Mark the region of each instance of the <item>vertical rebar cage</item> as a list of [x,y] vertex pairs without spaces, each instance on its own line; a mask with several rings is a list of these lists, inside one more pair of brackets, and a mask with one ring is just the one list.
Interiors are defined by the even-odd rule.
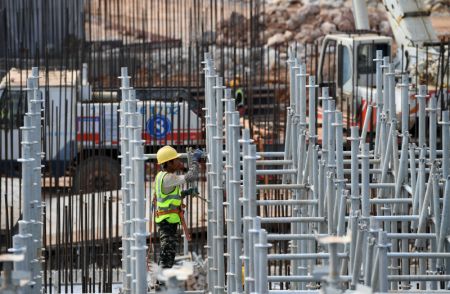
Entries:
[[[147,251],[151,262],[158,256],[155,227],[144,229],[151,216],[149,201],[156,168],[154,159],[144,160],[141,154],[153,153],[164,144],[176,145],[181,153],[188,146],[207,147],[208,159],[199,186],[209,202],[189,200],[187,221],[194,237],[188,248],[207,260],[209,292],[261,292],[285,290],[314,291],[325,286],[323,265],[331,278],[330,287],[352,288],[362,283],[378,291],[416,289],[423,290],[444,290],[448,266],[448,211],[449,175],[448,50],[439,51],[440,77],[398,75],[388,57],[378,53],[364,62],[374,70],[373,81],[362,81],[376,85],[363,90],[371,101],[362,106],[355,99],[341,100],[342,87],[328,88],[318,82],[317,67],[319,44],[295,44],[289,51],[286,46],[264,47],[264,4],[259,1],[124,1],[7,1],[1,1],[0,52],[0,252],[12,251],[27,258],[15,263],[15,269],[30,271],[32,292],[43,287],[49,292],[99,291],[111,292],[114,284],[123,284],[124,290],[140,292],[144,284],[143,256]],[[330,69],[339,62],[337,52],[332,50],[326,61]],[[326,236],[348,236],[352,239],[322,239]],[[206,61],[204,76],[200,64]],[[139,101],[133,107],[129,99]]]

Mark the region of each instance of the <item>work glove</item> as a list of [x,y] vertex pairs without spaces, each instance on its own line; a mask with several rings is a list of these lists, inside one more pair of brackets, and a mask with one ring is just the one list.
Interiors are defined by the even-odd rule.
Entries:
[[193,151],[192,155],[192,159],[195,161],[199,162],[201,158],[202,158],[204,153],[203,152],[201,149],[197,149]]
[[192,196],[200,194],[199,193],[198,189],[197,187],[194,187],[190,188],[186,190],[184,190],[181,192],[181,196],[184,197],[188,196],[188,195]]

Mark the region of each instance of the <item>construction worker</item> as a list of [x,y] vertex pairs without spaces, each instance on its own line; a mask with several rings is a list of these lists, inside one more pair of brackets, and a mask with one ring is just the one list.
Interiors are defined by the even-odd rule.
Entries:
[[237,104],[237,108],[239,112],[240,116],[244,116],[246,111],[245,100],[244,96],[244,92],[242,88],[238,88],[235,93],[235,100]]
[[232,80],[228,83],[229,87],[230,87],[235,90],[234,93],[236,106],[239,112],[240,116],[244,116],[246,111],[245,100],[244,92],[243,89],[240,84],[240,80],[238,76],[237,78]]
[[157,175],[155,181],[155,189],[154,202],[156,198],[156,212],[155,221],[157,225],[160,238],[161,249],[158,264],[164,268],[172,268],[177,250],[179,237],[177,233],[179,224],[183,224],[184,234],[188,236],[187,228],[184,222],[182,200],[185,196],[199,194],[196,187],[181,191],[181,187],[184,183],[196,181],[198,179],[199,167],[199,160],[203,155],[203,151],[198,149],[187,155],[191,157],[191,165],[187,173],[183,175],[176,174],[185,170],[185,168],[180,156],[174,148],[170,146],[164,146],[157,151],[157,161],[162,170]]

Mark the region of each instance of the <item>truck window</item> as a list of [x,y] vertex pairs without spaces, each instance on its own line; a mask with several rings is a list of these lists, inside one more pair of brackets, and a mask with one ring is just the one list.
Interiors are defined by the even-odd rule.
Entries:
[[349,47],[348,47],[344,45],[339,45],[339,67],[342,68],[342,72],[337,73],[339,77],[338,82],[338,86],[341,87],[345,84],[351,79],[352,75],[352,64],[350,51]]
[[373,43],[371,44],[362,44],[358,46],[357,60],[358,74],[374,74],[376,70],[373,59],[376,57],[376,50],[383,50],[383,56],[390,56],[389,48],[389,44],[381,43],[377,44]]
[[336,72],[338,60],[337,47],[336,40],[330,39],[325,39],[320,58],[319,63],[319,82],[320,86],[329,88],[329,93],[331,97],[336,97],[336,86],[337,86],[336,82],[337,74]]
[[14,90],[5,90],[0,98],[0,129],[17,129],[23,125],[23,117],[26,112],[26,91]]
[[323,62],[321,72],[322,76],[321,77],[321,81],[328,86],[333,83],[334,83],[335,79],[335,75],[336,55],[336,41],[334,40],[329,40],[325,45],[325,49],[323,57]]

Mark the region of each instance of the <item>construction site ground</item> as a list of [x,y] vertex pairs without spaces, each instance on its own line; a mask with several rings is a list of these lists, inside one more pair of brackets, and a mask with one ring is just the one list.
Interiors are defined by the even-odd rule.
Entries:
[[[65,231],[64,227],[65,223],[63,213],[57,214],[65,207],[70,207],[71,214],[72,240],[71,242],[75,243],[92,239],[99,240],[104,238],[103,231],[102,218],[104,217],[102,207],[106,202],[111,203],[112,226],[113,230],[112,236],[105,236],[108,238],[122,238],[122,220],[121,205],[116,202],[122,198],[122,191],[105,191],[96,193],[79,195],[68,193],[66,195],[44,188],[43,193],[46,210],[45,224],[47,229],[46,241],[49,246],[56,244],[58,242],[64,243],[64,238],[57,241],[57,235]],[[2,177],[2,188],[1,195],[9,195],[7,200],[9,205],[13,207],[13,224],[18,222],[20,214],[20,186],[21,182],[19,178],[11,178],[7,181]],[[203,230],[206,226],[206,205],[203,205],[203,200],[199,198],[192,198],[184,202],[189,205],[187,218],[194,220],[191,224],[189,221],[190,228],[194,230]],[[79,219],[79,206],[83,204],[87,206],[84,211],[91,211],[93,206],[98,211],[95,215],[94,223],[96,224],[94,229],[90,228],[86,229],[81,227],[81,224],[84,220]],[[146,208],[146,219],[152,219],[149,197],[150,193],[149,181],[146,184],[147,197]],[[205,182],[199,184],[199,191],[201,196],[207,198],[205,186]],[[0,215],[1,223],[0,230],[5,230],[6,226],[6,215]],[[6,182],[9,189],[13,189],[12,193],[6,193]],[[90,224],[92,220],[91,215],[87,215],[87,219]],[[58,232],[58,215],[62,218],[59,221],[60,229]],[[2,205],[3,207],[6,199],[2,199]],[[64,180],[68,183],[68,178]],[[64,182],[61,177],[62,185]],[[61,189],[65,186],[60,185]],[[88,237],[82,237],[81,234]]]

